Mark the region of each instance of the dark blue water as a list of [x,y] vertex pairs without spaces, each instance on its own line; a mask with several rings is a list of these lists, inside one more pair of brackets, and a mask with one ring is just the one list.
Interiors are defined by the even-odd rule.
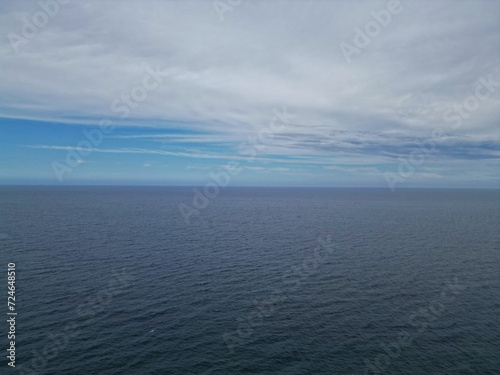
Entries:
[[[4,358],[0,373],[39,374],[403,374],[500,374],[500,193],[493,190],[424,190],[330,189],[266,189],[226,188],[186,225],[177,205],[191,204],[193,193],[187,188],[86,187],[0,187],[0,266],[7,269],[7,262],[16,262],[17,274],[16,371],[12,371]],[[3,323],[2,345],[7,349],[7,323]]]

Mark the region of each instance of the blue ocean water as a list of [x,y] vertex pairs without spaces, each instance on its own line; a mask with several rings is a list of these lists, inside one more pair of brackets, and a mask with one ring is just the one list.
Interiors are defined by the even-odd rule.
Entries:
[[[0,259],[6,271],[8,262],[16,262],[17,325],[16,330],[16,371],[3,363],[1,373],[38,374],[291,374],[468,374],[495,375],[500,373],[500,190],[432,190],[336,189],[226,188],[186,224],[178,208],[181,203],[192,205],[192,188],[138,187],[0,187]],[[0,340],[7,349],[6,333]]]

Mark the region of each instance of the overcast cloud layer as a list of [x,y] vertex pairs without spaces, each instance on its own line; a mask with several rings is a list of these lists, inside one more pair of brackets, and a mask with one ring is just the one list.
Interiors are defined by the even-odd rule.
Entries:
[[[81,179],[103,173],[96,165],[114,165],[96,155],[109,153],[151,154],[182,159],[174,174],[182,182],[201,182],[184,174],[199,168],[215,168],[222,159],[239,160],[238,146],[249,136],[269,127],[274,111],[285,109],[296,117],[279,132],[253,164],[248,164],[248,174],[241,183],[256,184],[266,179],[265,171],[283,174],[276,184],[301,184],[315,177],[314,168],[322,171],[318,185],[343,185],[347,176],[350,184],[377,186],[385,182],[384,173],[395,172],[419,143],[429,139],[437,128],[445,131],[435,149],[407,180],[421,186],[478,186],[499,187],[500,85],[486,87],[483,82],[500,82],[500,1],[401,1],[399,14],[392,14],[390,22],[363,48],[346,58],[341,42],[355,47],[356,26],[363,30],[376,12],[387,9],[389,1],[243,1],[223,14],[209,1],[74,1],[59,5],[59,11],[23,43],[13,46],[13,33],[23,37],[23,23],[42,9],[36,1],[4,1],[0,3],[0,112],[3,134],[19,131],[27,119],[50,132],[55,123],[80,131],[80,126],[95,127],[102,118],[112,119],[118,128],[108,136],[81,172]],[[144,81],[149,67],[161,70],[161,82],[125,119],[112,109],[112,103]],[[47,181],[54,181],[50,162],[65,158],[65,148],[77,146],[54,132],[43,141],[19,138],[18,147],[28,152],[58,151],[47,156]],[[447,122],[442,117],[471,97],[480,92],[477,108]],[[0,169],[9,181],[18,181],[13,164],[20,149],[5,148],[8,157],[0,164]],[[137,162],[143,166],[154,167],[157,160]],[[27,174],[33,165],[26,165]]]

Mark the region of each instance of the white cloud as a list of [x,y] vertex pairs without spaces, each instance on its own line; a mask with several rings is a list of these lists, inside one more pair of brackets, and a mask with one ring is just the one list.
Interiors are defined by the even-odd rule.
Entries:
[[[364,24],[370,17],[370,11],[386,8],[386,1],[352,2],[253,1],[234,11],[227,22],[221,22],[213,10],[211,2],[191,1],[182,2],[132,1],[120,2],[85,1],[68,3],[16,56],[5,37],[0,42],[3,68],[0,74],[0,91],[3,105],[1,115],[22,117],[29,113],[31,117],[75,121],[75,117],[111,116],[110,103],[140,83],[144,77],[146,63],[169,72],[162,85],[131,111],[130,123],[146,126],[164,127],[167,121],[181,121],[191,129],[237,133],[267,126],[272,108],[286,105],[308,124],[323,124],[346,130],[430,129],[441,122],[442,111],[470,94],[477,77],[491,73],[500,78],[498,3],[489,1],[461,2],[440,1],[428,2],[404,2],[404,10],[351,65],[346,63],[339,47],[340,42],[353,40],[355,26]],[[0,31],[2,35],[21,29],[20,13],[38,10],[36,0],[1,4]],[[464,128],[479,127],[493,131],[500,113],[500,98],[495,97]]]
[[[500,88],[467,118],[460,129],[453,130],[442,118],[444,112],[473,94],[478,77],[491,75],[500,82],[500,2],[482,0],[472,2],[444,0],[403,3],[404,9],[376,39],[348,64],[338,45],[343,41],[352,42],[355,26],[362,26],[371,18],[370,11],[386,9],[387,1],[284,1],[252,0],[228,14],[225,23],[220,21],[210,1],[90,1],[70,2],[15,55],[6,37],[0,39],[1,68],[0,73],[0,116],[62,122],[70,126],[76,123],[95,124],[102,118],[111,118],[115,125],[161,129],[159,134],[113,133],[114,140],[155,141],[154,146],[120,147],[93,150],[102,153],[134,153],[209,159],[248,160],[237,152],[238,144],[269,126],[273,108],[286,108],[298,116],[293,124],[287,125],[257,157],[257,161],[290,164],[320,164],[333,171],[376,173],[373,165],[393,162],[411,151],[415,141],[426,139],[435,127],[444,127],[449,133],[434,158],[463,160],[469,158],[497,159],[500,155],[490,143],[500,141]],[[162,83],[131,111],[129,119],[121,120],[110,108],[112,102],[142,83],[147,65],[160,67],[165,73]],[[12,31],[20,33],[23,14],[29,15],[40,9],[36,0],[0,3],[0,34],[5,36]],[[196,142],[196,147],[221,144],[234,148],[232,155],[226,150],[166,149],[173,142],[180,145]],[[45,145],[31,147],[66,150],[70,147]],[[162,129],[175,129],[173,135]],[[353,169],[348,165],[365,165]]]
[[258,171],[266,169],[263,167],[258,167],[246,166],[245,168],[249,170],[254,170]]
[[288,171],[291,169],[289,168],[285,168],[280,167],[276,168],[271,168],[268,170],[273,171],[281,172]]

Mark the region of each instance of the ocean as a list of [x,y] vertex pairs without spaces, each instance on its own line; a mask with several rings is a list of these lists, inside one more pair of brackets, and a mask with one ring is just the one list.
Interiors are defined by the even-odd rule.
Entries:
[[[214,375],[219,374],[405,374],[412,375],[459,374],[498,375],[500,371],[500,190],[422,189],[345,189],[309,188],[225,188],[186,222],[178,205],[192,206],[193,188],[173,187],[100,187],[0,186],[0,257],[5,273],[4,299],[7,303],[7,263],[16,263],[16,368],[9,368],[5,357],[1,374],[180,374]],[[8,323],[4,323],[3,346],[8,349]]]

